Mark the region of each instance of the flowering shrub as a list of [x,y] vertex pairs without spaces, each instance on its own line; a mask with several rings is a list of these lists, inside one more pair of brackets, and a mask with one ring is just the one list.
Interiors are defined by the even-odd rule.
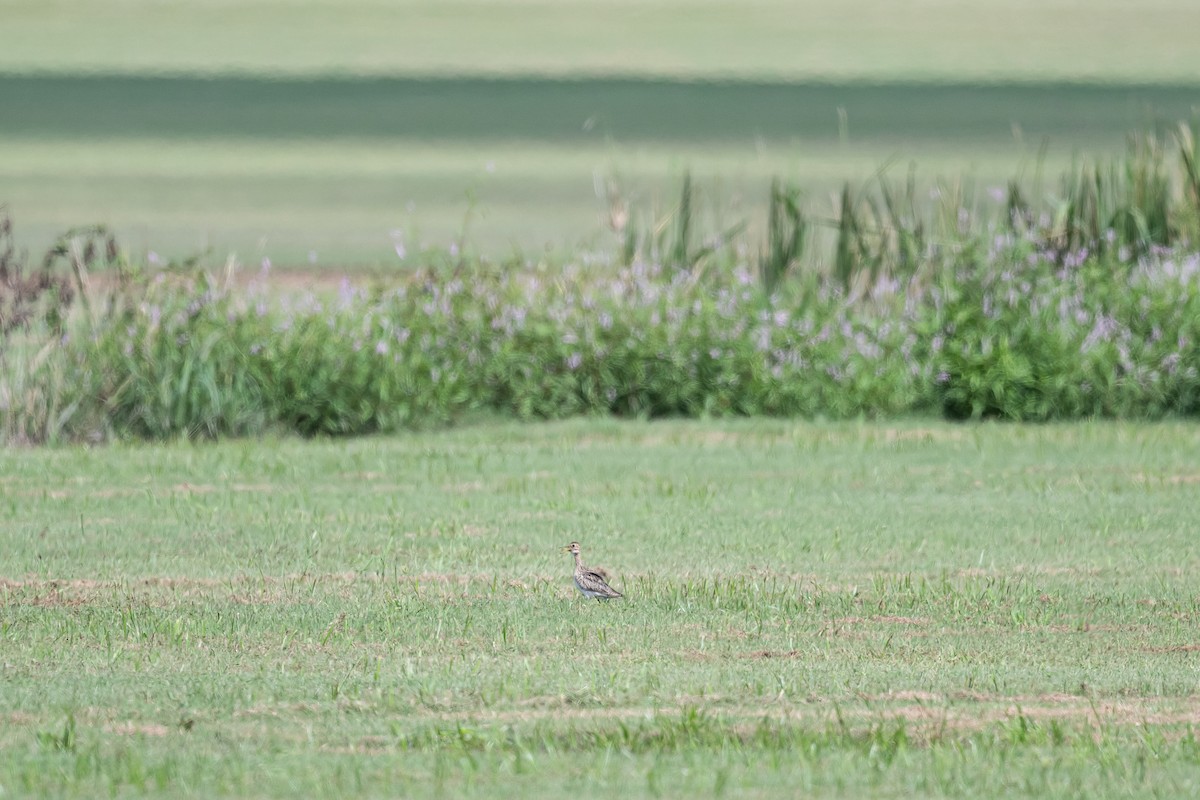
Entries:
[[1089,259],[1062,266],[1023,240],[1001,237],[989,247],[967,245],[947,260],[929,285],[879,279],[866,295],[849,297],[833,282],[766,295],[745,262],[704,278],[642,262],[619,268],[566,266],[556,271],[471,271],[441,278],[431,271],[390,289],[368,292],[345,283],[337,296],[271,297],[258,290],[230,290],[205,277],[184,284],[153,280],[88,335],[74,334],[65,349],[71,372],[64,404],[79,410],[66,433],[92,436],[98,423],[117,435],[148,437],[245,435],[272,429],[313,434],[355,434],[450,422],[477,408],[523,418],[551,418],[582,414],[637,416],[771,415],[833,418],[936,410],[951,418],[996,416],[1024,421],[1093,416],[1149,417],[1200,412],[1200,256],[1167,250],[1131,262]]
[[1029,252],[1024,243],[1005,241],[981,263],[961,263],[955,280],[933,294],[939,325],[930,343],[934,373],[934,394],[943,413],[950,418],[996,416],[1020,420],[1042,420],[1088,416],[1150,417],[1196,413],[1200,363],[1195,343],[1200,309],[1200,255],[1160,251],[1137,262],[1078,258],[1059,266],[1041,253]]

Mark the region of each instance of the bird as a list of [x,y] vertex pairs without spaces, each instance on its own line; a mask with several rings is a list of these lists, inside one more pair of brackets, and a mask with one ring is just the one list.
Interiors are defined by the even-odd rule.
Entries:
[[564,552],[570,552],[574,558],[575,566],[573,574],[575,585],[585,597],[594,598],[598,601],[623,597],[623,594],[612,588],[607,582],[604,575],[598,570],[586,567],[581,561],[580,552],[580,543],[573,542],[562,548]]

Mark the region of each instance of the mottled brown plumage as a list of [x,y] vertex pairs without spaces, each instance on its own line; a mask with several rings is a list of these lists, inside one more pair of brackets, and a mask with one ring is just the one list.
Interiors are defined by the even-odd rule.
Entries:
[[573,554],[575,566],[573,575],[575,584],[581,593],[590,598],[600,600],[623,597],[622,593],[616,591],[608,584],[605,577],[600,571],[586,567],[581,561],[580,552],[580,546],[578,542],[573,542],[562,549]]

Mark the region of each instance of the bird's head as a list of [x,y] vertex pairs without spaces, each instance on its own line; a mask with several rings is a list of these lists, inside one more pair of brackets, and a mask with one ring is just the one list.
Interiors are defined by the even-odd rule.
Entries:
[[562,548],[563,552],[568,552],[574,555],[578,555],[580,552],[580,546],[578,542],[571,542],[570,544]]

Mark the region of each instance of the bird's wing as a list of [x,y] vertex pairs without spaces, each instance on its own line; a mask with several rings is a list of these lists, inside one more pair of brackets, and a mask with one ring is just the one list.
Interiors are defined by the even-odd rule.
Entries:
[[606,585],[608,584],[604,576],[600,573],[591,569],[585,569],[581,571],[581,578],[588,581]]
[[583,569],[580,575],[580,581],[590,587],[609,591],[618,594],[607,582],[604,577],[594,570],[588,569]]

